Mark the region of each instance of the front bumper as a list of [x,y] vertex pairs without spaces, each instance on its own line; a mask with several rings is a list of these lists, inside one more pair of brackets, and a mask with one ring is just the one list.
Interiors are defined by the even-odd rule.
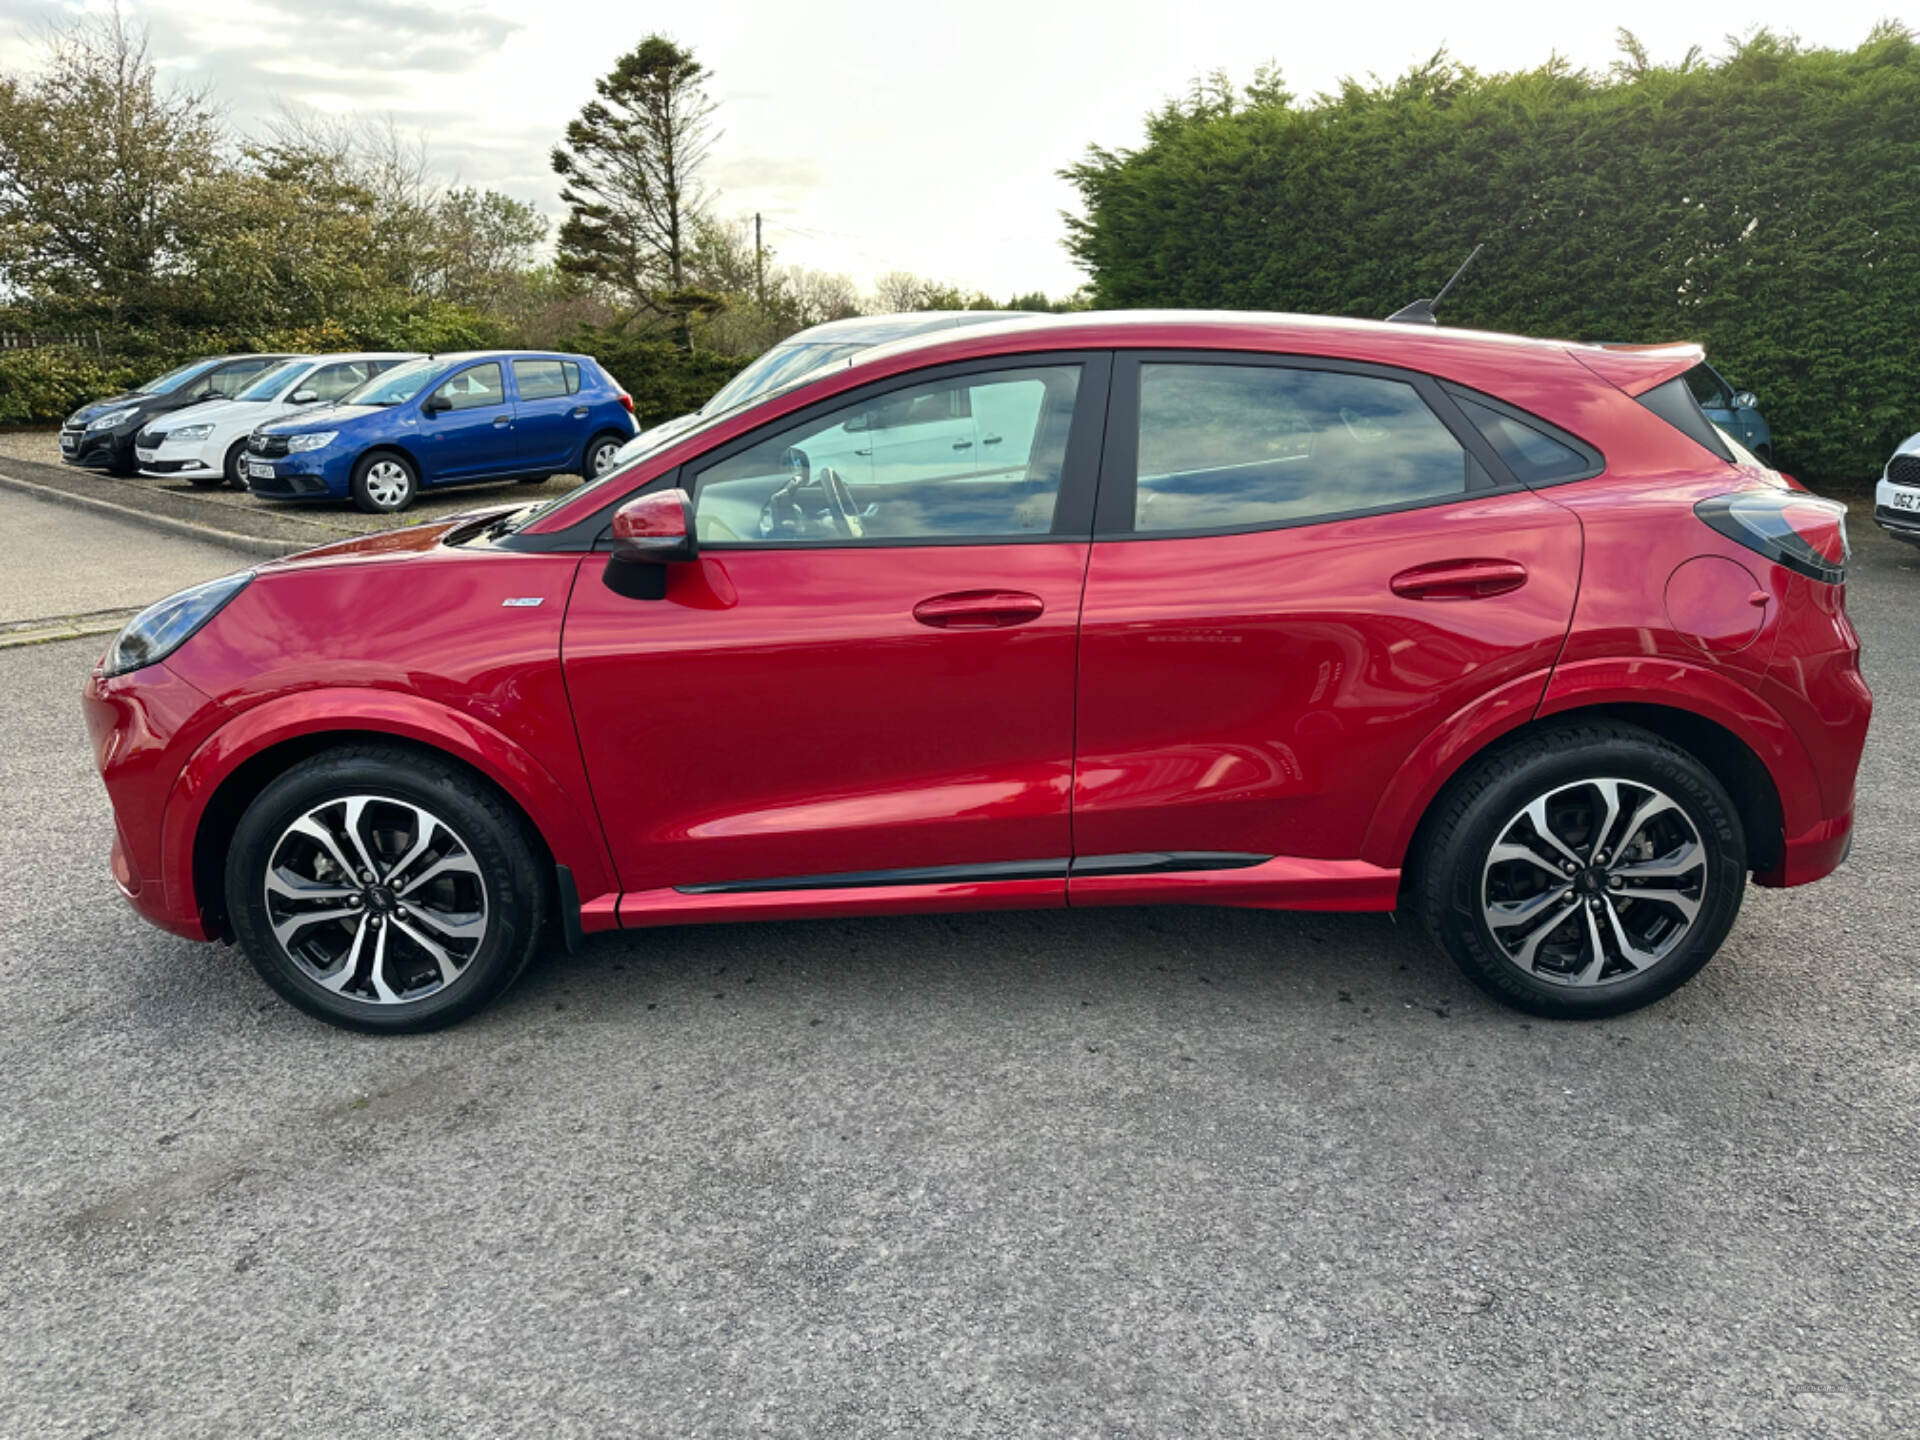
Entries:
[[130,426],[121,430],[87,431],[64,426],[60,432],[60,450],[63,463],[83,468],[105,469],[130,460],[132,438],[137,427]]
[[[248,453],[244,462],[244,477],[251,493],[263,499],[296,500],[345,499],[350,495],[352,456],[329,449],[272,457],[261,457]],[[262,474],[253,467],[270,466],[270,473]]]
[[1881,528],[1894,537],[1920,545],[1920,485],[1898,484],[1884,477],[1876,484],[1874,520]]
[[82,688],[82,708],[97,764],[114,810],[115,828],[109,864],[116,885],[141,917],[170,932],[196,941],[213,938],[190,885],[167,885],[162,852],[162,826],[167,802],[185,762],[226,717],[226,711],[162,663],[111,678],[97,664]]
[[154,477],[169,477],[182,474],[202,474],[215,472],[222,468],[219,459],[209,457],[199,445],[191,443],[164,443],[157,447],[140,446],[136,441],[134,454],[141,474]]

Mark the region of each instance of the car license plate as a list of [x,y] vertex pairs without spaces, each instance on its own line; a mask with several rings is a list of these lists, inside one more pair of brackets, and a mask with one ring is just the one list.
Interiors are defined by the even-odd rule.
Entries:
[[270,479],[274,477],[275,471],[271,464],[256,460],[249,460],[247,468],[249,477]]
[[1920,512],[1920,490],[1896,490],[1892,492],[1891,499],[1892,503],[1890,509]]
[[63,452],[71,452],[77,449],[78,442],[77,437],[68,434],[62,433],[60,437],[60,445]]

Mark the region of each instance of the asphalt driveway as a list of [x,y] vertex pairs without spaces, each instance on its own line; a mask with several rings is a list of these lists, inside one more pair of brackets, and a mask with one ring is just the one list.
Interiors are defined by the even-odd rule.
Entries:
[[1852,861],[1835,879],[1799,892],[1752,891],[1726,951],[1682,993],[1636,1016],[1579,1026],[1528,1020],[1484,1000],[1415,934],[1386,917],[1143,910],[691,928],[599,940],[580,958],[550,955],[494,1010],[450,1034],[382,1041],[328,1030],[273,998],[234,951],[177,942],[135,920],[106,876],[110,814],[89,760],[75,698],[99,640],[0,651],[0,1436],[976,1435],[1877,1436],[1920,1430],[1920,1057],[1916,1053],[1920,710],[1920,559],[1856,522],[1852,605],[1879,698]]

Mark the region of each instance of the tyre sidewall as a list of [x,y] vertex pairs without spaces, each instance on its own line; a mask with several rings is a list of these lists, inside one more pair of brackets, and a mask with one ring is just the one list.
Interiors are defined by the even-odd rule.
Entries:
[[[348,1028],[391,1033],[427,1030],[451,1023],[483,1008],[514,982],[534,953],[544,894],[540,872],[512,814],[474,780],[454,770],[417,759],[361,754],[310,760],[271,783],[249,807],[238,826],[228,854],[225,879],[229,913],[241,947],[262,977],[281,995],[309,1013]],[[466,842],[481,867],[488,898],[489,930],[479,950],[450,987],[416,1002],[391,1006],[360,1003],[331,993],[306,974],[284,952],[271,933],[263,890],[266,866],[281,835],[294,820],[316,806],[349,794],[373,795],[418,804],[450,824]]]
[[[1746,880],[1746,842],[1735,807],[1713,775],[1688,756],[1653,738],[1609,733],[1582,744],[1557,746],[1512,766],[1500,767],[1470,801],[1452,831],[1448,854],[1436,858],[1431,879],[1439,885],[1434,923],[1439,939],[1471,978],[1498,998],[1534,1013],[1563,1018],[1600,1017],[1630,1011],[1664,996],[1691,978],[1717,951],[1737,918]],[[1681,806],[1709,849],[1706,899],[1692,927],[1675,951],[1640,975],[1591,989],[1565,986],[1528,976],[1504,956],[1480,912],[1480,889],[1486,854],[1513,817],[1535,798],[1566,785],[1605,776],[1640,782],[1657,787]]]

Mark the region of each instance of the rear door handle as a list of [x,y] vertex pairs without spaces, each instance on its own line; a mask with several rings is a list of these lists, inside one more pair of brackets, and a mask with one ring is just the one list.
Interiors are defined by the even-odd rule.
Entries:
[[1044,602],[1039,596],[1025,592],[989,590],[950,593],[926,599],[914,606],[913,617],[921,624],[944,629],[987,629],[1012,627],[1038,618],[1044,613]]
[[492,422],[495,428],[503,428],[511,424],[511,418],[507,416],[496,416]]
[[585,418],[588,413],[588,407],[583,405],[572,408],[571,417],[576,419]]
[[952,447],[955,451],[959,451],[973,447],[974,441],[961,440],[953,442]]
[[1526,583],[1529,574],[1522,564],[1511,560],[1475,558],[1436,562],[1411,568],[1393,576],[1390,585],[1394,593],[1405,598],[1425,600],[1465,600],[1491,597],[1516,590]]

